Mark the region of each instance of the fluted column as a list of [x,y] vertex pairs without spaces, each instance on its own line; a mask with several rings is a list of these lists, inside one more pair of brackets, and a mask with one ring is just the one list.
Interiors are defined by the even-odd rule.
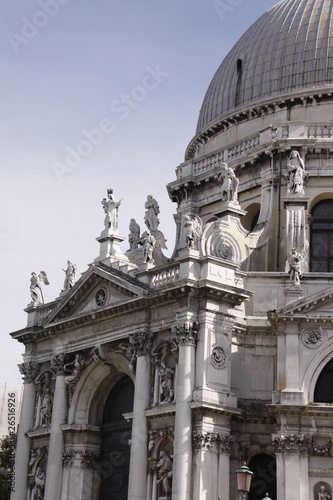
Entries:
[[21,500],[26,498],[27,494],[27,488],[28,470],[30,455],[30,446],[29,439],[26,434],[29,431],[33,428],[34,420],[35,405],[36,393],[34,381],[40,370],[40,365],[30,362],[19,365],[19,369],[25,378],[24,383],[24,388],[20,421],[18,429],[17,444],[15,458],[15,483],[12,487],[16,490],[12,492],[11,497],[12,500]]
[[[184,323],[179,321],[175,332],[179,340],[179,358],[177,374],[176,393],[176,410],[175,425],[174,448],[172,500],[191,500],[192,467],[192,425],[191,410],[188,403],[192,400],[192,395],[194,387],[195,373],[195,349],[198,326],[196,322],[190,319],[190,314],[187,312]],[[180,321],[180,313],[178,317]]]
[[136,366],[135,389],[134,397],[133,416],[131,447],[130,466],[128,500],[146,500],[147,490],[148,431],[144,411],[149,407],[151,390],[150,379],[151,368],[149,355],[151,344],[150,339],[150,335],[144,332],[140,332],[130,337],[130,341],[133,346],[137,359]]
[[66,387],[64,369],[64,355],[60,354],[55,356],[52,367],[56,374],[56,379],[54,395],[50,435],[49,448],[46,476],[46,481],[44,497],[47,499],[60,500],[61,495],[62,473],[62,463],[64,447],[64,438],[60,426],[67,421],[68,408]]

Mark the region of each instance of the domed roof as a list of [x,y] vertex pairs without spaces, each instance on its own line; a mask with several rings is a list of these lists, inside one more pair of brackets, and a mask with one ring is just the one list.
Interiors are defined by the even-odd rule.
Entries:
[[202,105],[197,126],[197,133],[234,110],[275,96],[283,96],[287,94],[317,87],[322,87],[333,83],[333,35],[332,22],[333,0],[282,0],[259,18],[244,34],[222,62],[210,84]]

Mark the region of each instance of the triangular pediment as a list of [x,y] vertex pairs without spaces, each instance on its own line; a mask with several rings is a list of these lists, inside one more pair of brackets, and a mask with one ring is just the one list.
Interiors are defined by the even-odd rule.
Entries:
[[288,317],[325,318],[333,317],[333,288],[332,286],[314,294],[304,297],[289,304],[277,311],[278,317]]
[[94,313],[118,305],[124,304],[144,296],[147,292],[146,287],[127,275],[117,270],[99,264],[90,266],[73,288],[61,296],[58,303],[52,311],[45,319],[43,323],[43,327],[56,323]]

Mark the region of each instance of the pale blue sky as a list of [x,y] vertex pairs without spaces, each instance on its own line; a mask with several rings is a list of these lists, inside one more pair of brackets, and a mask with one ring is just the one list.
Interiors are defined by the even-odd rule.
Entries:
[[[95,239],[103,229],[104,213],[100,202],[106,194],[106,188],[112,187],[116,196],[124,198],[119,215],[119,231],[127,239],[129,219],[135,217],[143,232],[144,203],[148,194],[152,194],[160,204],[160,228],[168,238],[169,256],[173,248],[175,205],[169,200],[165,186],[175,179],[175,169],[183,160],[187,144],[195,133],[197,119],[204,95],[212,77],[225,56],[245,30],[263,13],[275,4],[275,0],[103,0],[3,0],[0,7],[1,59],[0,100],[0,166],[1,170],[0,267],[2,283],[0,329],[1,333],[0,384],[20,386],[21,378],[16,365],[21,362],[22,346],[10,338],[8,333],[26,327],[26,314],[23,310],[30,301],[30,272],[46,271],[51,284],[43,290],[47,302],[57,297],[62,287],[67,259],[77,264],[80,275],[99,253],[99,246]],[[89,151],[79,148],[88,135],[94,143]],[[66,154],[78,149],[81,153],[66,164]],[[92,130],[102,126],[103,133],[91,135]],[[136,99],[125,101],[132,92]]]

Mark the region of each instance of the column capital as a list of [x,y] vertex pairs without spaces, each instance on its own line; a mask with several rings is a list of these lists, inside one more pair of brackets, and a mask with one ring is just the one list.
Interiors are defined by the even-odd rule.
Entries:
[[30,362],[23,363],[18,365],[20,373],[24,376],[24,382],[25,384],[29,384],[35,381],[36,378],[40,371],[41,366],[40,363],[36,363],[29,361]]
[[190,320],[186,320],[183,324],[178,322],[173,329],[175,334],[179,341],[180,345],[190,345],[195,346],[196,344],[197,337],[199,326],[198,322]]
[[272,435],[272,443],[275,449],[275,453],[289,454],[308,455],[309,449],[310,441],[308,437],[303,434],[297,434],[294,433],[286,435],[284,434],[278,435]]
[[65,365],[64,361],[65,355],[64,353],[59,353],[61,354],[56,354],[52,360],[51,361],[51,368],[57,376],[60,375],[65,375]]
[[129,335],[129,341],[132,346],[133,346],[134,354],[136,356],[144,356],[149,354],[152,346],[151,333],[144,331],[139,332]]

